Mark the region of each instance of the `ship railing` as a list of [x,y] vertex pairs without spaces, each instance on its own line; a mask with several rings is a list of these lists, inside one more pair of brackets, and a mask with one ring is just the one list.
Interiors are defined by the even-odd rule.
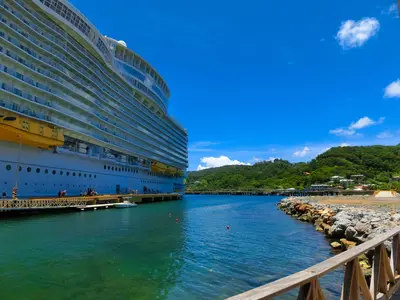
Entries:
[[[302,271],[227,299],[232,300],[248,300],[271,299],[275,297],[280,296],[295,289],[299,289],[297,299],[309,299],[320,300],[325,299],[324,293],[319,280],[324,275],[344,266],[344,278],[341,295],[341,300],[356,300],[363,299],[367,300],[386,299],[390,299],[396,292],[400,285],[400,227],[397,227],[392,230],[378,236],[358,246],[352,248],[344,252]],[[372,249],[373,253],[372,275],[370,280],[370,284],[368,284],[359,262],[359,257]],[[391,241],[391,253],[389,258],[384,242]]]

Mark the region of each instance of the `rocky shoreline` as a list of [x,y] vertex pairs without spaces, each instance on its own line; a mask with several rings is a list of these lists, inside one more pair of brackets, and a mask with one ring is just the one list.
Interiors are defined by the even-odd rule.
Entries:
[[[399,225],[400,225],[400,213],[389,207],[377,207],[355,206],[339,204],[323,204],[311,198],[301,197],[289,197],[281,200],[278,204],[278,208],[287,214],[301,221],[312,223],[317,231],[325,234],[330,240],[331,247],[340,250],[346,250],[371,239]],[[367,276],[370,275],[371,267],[372,253],[367,253],[359,258],[360,264]],[[388,251],[391,252],[391,245],[389,241],[384,243]]]

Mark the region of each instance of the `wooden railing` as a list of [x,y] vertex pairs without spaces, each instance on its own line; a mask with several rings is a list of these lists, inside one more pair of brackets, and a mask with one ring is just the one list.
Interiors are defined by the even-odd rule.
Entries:
[[[341,297],[342,300],[354,300],[363,299],[367,300],[386,299],[390,299],[400,286],[400,247],[399,243],[400,237],[400,226],[396,228],[356,247],[350,249],[326,260],[309,268],[289,276],[265,285],[232,297],[228,300],[248,300],[271,299],[277,296],[282,295],[294,289],[299,288],[298,299],[303,300],[307,299],[320,300],[325,299],[323,292],[320,285],[319,278],[332,271],[344,265],[345,265],[345,271]],[[372,270],[372,274],[369,287],[360,265],[358,257],[372,249],[374,250]],[[383,243],[392,238],[392,251],[389,259],[385,245]]]

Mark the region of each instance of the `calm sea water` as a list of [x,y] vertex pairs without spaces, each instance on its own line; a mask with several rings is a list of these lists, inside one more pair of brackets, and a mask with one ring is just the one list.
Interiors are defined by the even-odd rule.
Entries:
[[[181,201],[142,205],[132,209],[89,211],[69,214],[38,216],[14,219],[0,220],[0,299],[199,299],[221,299],[280,278],[319,262],[333,255],[328,242],[323,235],[316,232],[312,225],[298,222],[275,208],[280,197],[214,196],[187,196]],[[341,281],[339,271],[322,279],[323,286],[330,288],[325,292],[328,299],[337,299]],[[281,299],[292,299],[294,295],[287,295]],[[226,230],[228,224],[232,229]]]

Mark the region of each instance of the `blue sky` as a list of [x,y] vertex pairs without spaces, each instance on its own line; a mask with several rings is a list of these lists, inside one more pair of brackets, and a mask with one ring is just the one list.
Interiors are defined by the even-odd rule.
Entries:
[[292,161],[307,161],[332,146],[384,144],[398,144],[400,139],[400,80],[400,22],[395,1],[383,0],[377,1],[345,0],[327,1],[276,1],[254,0],[243,1],[213,0],[194,1],[180,0],[112,1],[96,0],[70,1],[89,18],[103,34],[125,42],[154,66],[165,79],[171,90],[169,113],[179,120],[189,132],[189,170],[231,164],[251,164],[260,160],[283,158]]

